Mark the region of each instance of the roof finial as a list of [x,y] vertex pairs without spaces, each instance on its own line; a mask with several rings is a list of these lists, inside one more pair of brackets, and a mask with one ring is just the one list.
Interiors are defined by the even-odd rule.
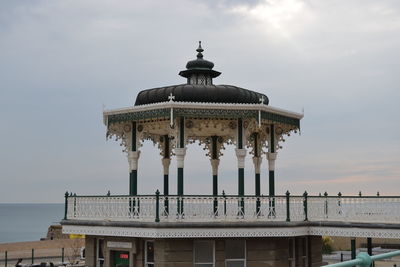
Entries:
[[196,51],[198,52],[197,57],[198,59],[202,59],[203,57],[202,51],[203,52],[204,51],[202,47],[201,46],[201,41],[199,41],[199,46]]

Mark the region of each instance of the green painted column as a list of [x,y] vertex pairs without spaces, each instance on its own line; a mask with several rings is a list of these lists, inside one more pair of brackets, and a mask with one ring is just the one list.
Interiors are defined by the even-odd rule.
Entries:
[[271,197],[275,196],[275,162],[277,154],[275,150],[276,146],[275,129],[274,125],[270,125],[270,131],[269,150],[267,156],[268,161],[269,165],[269,196]]
[[163,180],[163,193],[165,197],[164,202],[164,207],[165,213],[169,214],[169,201],[167,196],[169,195],[169,169],[171,160],[170,159],[170,140],[168,135],[164,135],[163,138],[164,142],[163,157],[162,161],[163,169],[163,175],[164,173]]
[[136,122],[132,122],[132,126],[131,143],[130,151],[128,151],[128,159],[130,172],[129,175],[129,195],[134,196],[138,195],[137,194],[137,176],[138,162],[140,154],[140,151],[137,150],[137,124]]
[[211,136],[211,150],[210,152],[211,156],[210,163],[211,161],[212,171],[212,188],[213,196],[215,196],[213,203],[213,209],[214,215],[217,215],[218,202],[217,198],[218,192],[218,169],[220,161],[219,159],[218,146],[217,144],[218,140],[218,136]]
[[136,196],[137,194],[137,170],[131,170],[130,172],[130,176],[129,191],[129,195],[132,196]]
[[[238,162],[238,196],[240,197],[244,196],[245,191],[244,178],[244,174],[245,158],[247,151],[247,150],[243,148],[243,123],[242,119],[238,119],[238,123],[237,142],[237,147],[235,150]],[[244,200],[242,199],[239,204],[242,213],[244,214]]]
[[[185,124],[185,120],[183,116],[179,120],[179,138],[178,143],[179,147],[175,149],[175,153],[177,161],[177,195],[179,196],[183,196],[184,194],[184,158],[186,154],[184,131]],[[181,199],[178,203],[178,214],[183,214],[183,199]]]
[[178,183],[177,188],[177,195],[182,196],[183,196],[184,192],[184,186],[183,182],[184,184],[183,175],[183,166],[182,168],[178,168],[178,172],[177,183]]
[[254,132],[253,136],[254,142],[253,146],[254,148],[253,153],[254,155],[253,160],[255,172],[255,196],[257,197],[256,204],[256,211],[258,215],[260,211],[260,198],[259,198],[261,194],[261,183],[260,179],[261,165],[262,159],[260,156],[260,151],[261,149],[259,139],[259,134]]

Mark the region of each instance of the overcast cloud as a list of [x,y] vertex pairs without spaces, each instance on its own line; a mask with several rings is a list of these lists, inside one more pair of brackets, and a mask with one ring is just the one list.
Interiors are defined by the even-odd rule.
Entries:
[[[300,134],[287,138],[278,156],[276,176],[277,193],[282,194],[287,190],[298,195],[306,190],[313,194],[326,191],[331,194],[357,194],[359,190],[369,194],[398,194],[400,171],[399,105],[400,95],[400,2],[396,0],[322,1],[315,0],[193,1],[171,0],[159,1],[96,0],[36,1],[0,1],[0,112],[2,119],[0,126],[0,202],[63,202],[63,192],[70,190],[79,194],[128,193],[128,164],[119,144],[105,139],[105,127],[102,123],[102,107],[113,108],[132,106],[139,90],[186,82],[176,74],[184,68],[187,61],[194,58],[198,39],[202,40],[205,58],[215,62],[215,69],[223,73],[214,83],[236,85],[267,94],[272,106],[305,113]],[[211,164],[198,145],[190,145],[185,164],[185,192],[211,194]],[[157,149],[145,142],[139,164],[139,193],[150,193],[162,188],[162,168]],[[221,160],[220,190],[236,194],[237,172],[233,147],[229,147]],[[246,157],[246,193],[254,194],[254,176],[251,159]],[[262,194],[268,193],[267,164],[264,157],[262,176]],[[170,186],[171,194],[176,192],[176,165],[173,161]]]

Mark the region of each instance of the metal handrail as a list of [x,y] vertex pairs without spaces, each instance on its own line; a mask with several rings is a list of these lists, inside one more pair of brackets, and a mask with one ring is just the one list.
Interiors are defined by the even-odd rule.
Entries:
[[400,256],[400,250],[398,251],[397,251],[371,256],[368,253],[362,252],[357,255],[356,259],[351,260],[343,262],[327,265],[323,266],[326,267],[353,267],[351,266],[367,267],[371,266],[371,263],[378,260],[392,258],[390,257]]
[[[134,220],[149,221],[172,220],[171,214],[180,219],[189,220],[231,220],[242,219],[249,220],[298,221],[341,221],[366,222],[390,221],[397,223],[400,219],[400,197],[372,196],[353,196],[349,197],[340,195],[328,196],[326,192],[323,196],[309,196],[307,192],[299,196],[291,195],[288,191],[285,195],[271,196],[263,196],[247,195],[243,196],[233,195],[162,195],[158,193],[154,195],[115,195],[81,196],[65,192],[65,214],[64,219],[87,219]],[[187,209],[184,207],[192,207]]]

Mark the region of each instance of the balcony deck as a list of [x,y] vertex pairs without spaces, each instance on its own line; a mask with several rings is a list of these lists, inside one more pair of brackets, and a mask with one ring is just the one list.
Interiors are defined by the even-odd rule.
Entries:
[[322,235],[339,236],[364,237],[400,238],[400,197],[394,196],[278,196],[273,197],[263,196],[232,196],[224,195],[218,196],[196,195],[174,196],[152,195],[130,196],[82,196],[70,195],[66,198],[65,217],[62,223],[64,233],[72,233],[94,235],[126,236],[160,238],[193,237],[236,237]]
[[65,220],[107,221],[168,222],[301,222],[305,221],[316,222],[324,221],[370,223],[387,223],[400,224],[400,197],[394,196],[279,196],[272,197],[264,196],[230,196],[226,195],[216,196],[199,195],[171,196],[153,195],[131,196],[74,196],[67,197]]

